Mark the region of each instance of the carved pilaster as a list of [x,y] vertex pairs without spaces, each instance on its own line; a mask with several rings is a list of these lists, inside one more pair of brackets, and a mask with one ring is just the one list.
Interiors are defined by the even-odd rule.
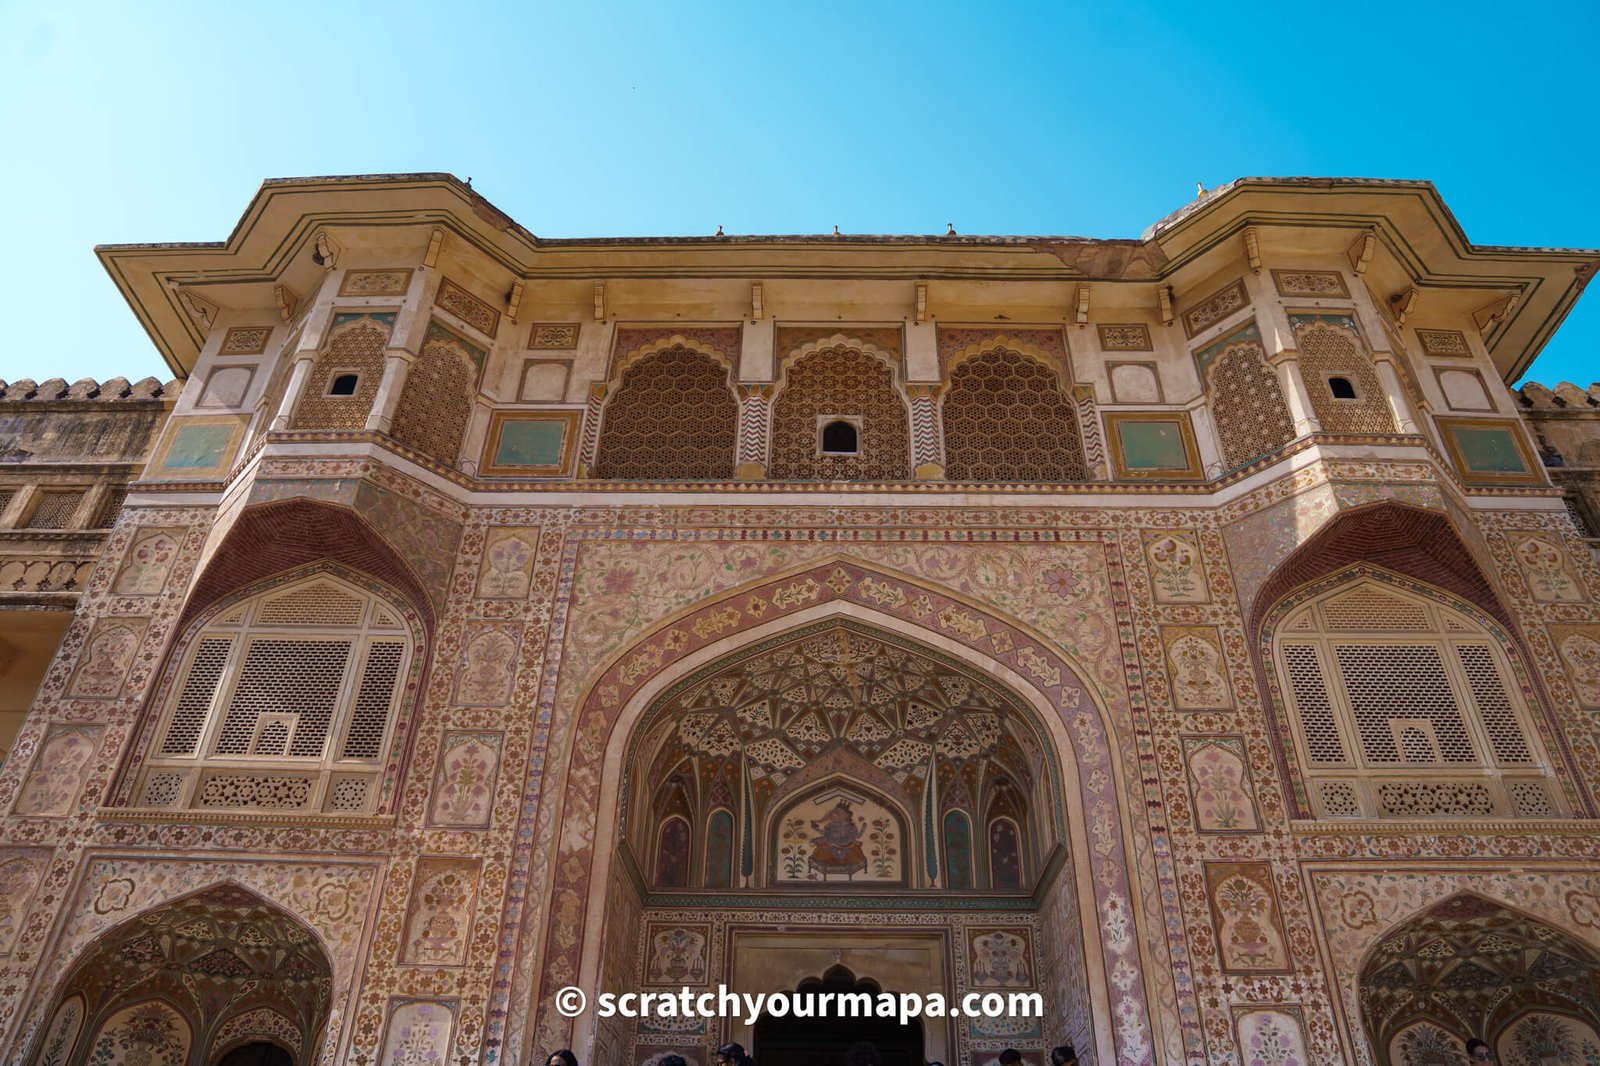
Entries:
[[771,398],[775,385],[771,383],[740,384],[740,401],[738,418],[736,467],[735,478],[739,480],[761,480],[766,477],[767,459],[771,433]]
[[907,386],[911,412],[911,437],[914,477],[919,480],[942,480],[946,477],[942,421],[938,400],[942,385],[938,383],[914,383]]

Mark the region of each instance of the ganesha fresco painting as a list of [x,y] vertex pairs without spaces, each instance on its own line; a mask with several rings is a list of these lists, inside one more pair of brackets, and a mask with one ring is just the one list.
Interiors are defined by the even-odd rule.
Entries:
[[778,817],[775,884],[830,882],[904,884],[901,820],[891,809],[860,791],[841,786],[820,791],[789,807]]

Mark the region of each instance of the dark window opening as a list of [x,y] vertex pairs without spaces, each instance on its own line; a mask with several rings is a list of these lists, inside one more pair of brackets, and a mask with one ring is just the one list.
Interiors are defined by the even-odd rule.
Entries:
[[823,429],[821,436],[821,450],[823,454],[853,455],[858,453],[858,440],[856,427],[848,421],[841,420],[828,423]]
[[1328,382],[1332,397],[1340,399],[1357,399],[1357,393],[1352,383],[1348,378],[1336,376],[1329,378]]
[[356,392],[359,375],[353,374],[340,374],[334,377],[329,388],[329,396],[353,396]]

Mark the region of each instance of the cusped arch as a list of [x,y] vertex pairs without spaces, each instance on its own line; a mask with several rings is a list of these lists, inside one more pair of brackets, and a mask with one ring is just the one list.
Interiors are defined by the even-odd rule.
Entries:
[[[78,1024],[79,1039],[60,1051],[60,1066],[75,1066],[90,1059],[99,1040],[142,1039],[137,1033],[111,1032],[121,1018],[148,1002],[159,1002],[186,1026],[191,1039],[226,1039],[226,1020],[268,1010],[289,1024],[276,1026],[277,1039],[291,1041],[298,1049],[315,1047],[327,1024],[334,983],[333,962],[320,932],[291,911],[234,881],[226,878],[151,906],[103,931],[75,955],[53,993],[52,1019],[59,1020],[61,1007],[76,1001],[83,1003],[84,1020]],[[43,1061],[58,1026],[53,1022],[36,1048],[33,1061]],[[187,988],[197,981],[224,994],[197,998]],[[209,1062],[219,1048],[194,1049]],[[189,1059],[188,1045],[173,1066]]]
[[[598,782],[598,789],[567,790],[552,829],[561,849],[551,862],[551,888],[561,905],[583,916],[577,930],[564,924],[558,937],[552,910],[541,938],[528,938],[524,961],[541,968],[530,1006],[550,1003],[565,973],[595,979],[600,968],[600,947],[582,936],[582,929],[604,923],[614,838],[609,839],[621,801],[621,773],[604,771],[608,752],[625,743],[653,700],[667,688],[729,653],[800,626],[843,615],[911,638],[968,664],[1017,695],[1044,721],[1063,779],[1070,854],[1076,857],[1063,883],[1078,896],[1083,939],[1097,1044],[1109,1060],[1119,1041],[1150,1040],[1145,980],[1108,982],[1107,973],[1140,973],[1137,930],[1141,922],[1129,876],[1128,835],[1132,830],[1118,784],[1125,777],[1100,696],[1066,654],[1023,624],[978,606],[948,590],[846,557],[835,557],[718,594],[663,621],[630,642],[591,675],[577,706],[575,731],[582,740],[569,748],[566,780]],[[551,1013],[527,1030],[544,1041],[565,1039],[571,1029]],[[1115,1035],[1109,1018],[1127,1019]]]
[[733,475],[739,404],[733,389],[733,367],[725,355],[706,343],[676,334],[637,348],[619,360],[601,415],[595,476],[610,479],[673,480],[727,479]]
[[392,420],[390,435],[396,440],[450,470],[456,467],[479,384],[479,379],[486,356],[483,351],[435,323],[431,323],[419,355],[408,372]]
[[[910,408],[901,383],[898,361],[874,345],[842,333],[807,343],[784,355],[772,407],[770,479],[776,480],[906,480],[911,474]],[[830,454],[820,450],[818,435],[823,421],[837,417],[859,421],[857,450],[851,454]]]
[[947,474],[951,480],[1057,482],[1083,480],[1088,476],[1075,405],[1069,395],[1070,381],[1049,360],[1002,342],[966,348],[951,358],[942,409]]
[[[1433,902],[1395,923],[1367,949],[1358,967],[1357,994],[1363,1028],[1385,1066],[1399,1066],[1404,1059],[1391,1056],[1400,1035],[1424,1025],[1435,1027],[1459,1044],[1476,1037],[1493,1045],[1529,1012],[1546,1012],[1577,1018],[1593,1029],[1600,1029],[1600,952],[1551,924],[1513,906],[1472,892],[1459,892]],[[1451,1044],[1438,1033],[1427,1033],[1428,1047]]]
[[[293,418],[292,428],[296,430],[334,429],[359,430],[365,425],[381,380],[394,314],[377,313],[338,315],[315,361]],[[357,374],[355,391],[347,395],[332,395],[330,388],[334,376],[348,373]],[[284,366],[290,366],[294,360],[284,360]]]
[[[211,797],[218,805],[386,814],[396,802],[395,789],[420,696],[431,641],[423,615],[399,589],[325,559],[236,588],[199,611],[178,629],[146,700],[134,747],[139,756],[125,768],[112,800],[118,806],[177,806],[186,792],[194,803],[207,785],[227,793]],[[229,782],[258,791],[252,798]],[[319,787],[325,789],[320,808],[314,805]],[[269,744],[269,732],[283,743]]]
[[[1588,816],[1594,809],[1592,796],[1583,789],[1564,729],[1539,672],[1528,665],[1537,662],[1494,584],[1448,516],[1419,507],[1387,500],[1342,512],[1279,563],[1262,584],[1248,611],[1252,661],[1261,690],[1268,695],[1264,708],[1275,738],[1288,736],[1290,716],[1273,649],[1285,619],[1302,604],[1343,584],[1369,580],[1385,583],[1463,615],[1492,638],[1511,673],[1506,682],[1518,690],[1575,815]],[[1313,809],[1301,769],[1289,746],[1275,740],[1273,751],[1290,810],[1300,817],[1312,817]]]

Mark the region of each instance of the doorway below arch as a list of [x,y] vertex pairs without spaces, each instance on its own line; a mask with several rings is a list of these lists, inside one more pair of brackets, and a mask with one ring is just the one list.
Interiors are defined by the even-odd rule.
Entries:
[[[900,1021],[898,1017],[776,1017],[769,1014],[761,1016],[754,1028],[752,1055],[761,1066],[845,1066],[847,1053],[856,1043],[866,1042],[876,1047],[882,1066],[921,1066],[924,1062],[924,1035],[920,1020]],[[875,981],[859,979],[845,966],[834,966],[820,977],[801,981],[795,991],[801,995],[815,996],[822,993],[864,994],[874,999],[884,991]]]
[[290,1052],[274,1043],[263,1041],[254,1041],[235,1048],[227,1053],[218,1061],[217,1066],[295,1066],[294,1059]]

